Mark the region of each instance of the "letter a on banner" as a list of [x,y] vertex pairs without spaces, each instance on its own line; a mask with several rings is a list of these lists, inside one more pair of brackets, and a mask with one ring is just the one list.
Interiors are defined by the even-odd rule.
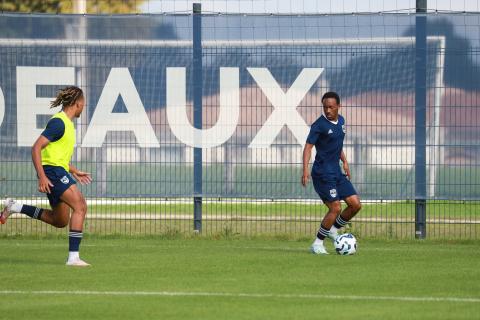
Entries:
[[[83,140],[82,147],[101,147],[108,131],[132,131],[135,135],[139,146],[143,148],[152,148],[159,147],[159,142],[151,125],[139,95],[136,89],[128,68],[112,68],[100,97],[96,108],[87,131]],[[113,113],[114,106],[119,95],[121,95],[127,111],[126,113]]]

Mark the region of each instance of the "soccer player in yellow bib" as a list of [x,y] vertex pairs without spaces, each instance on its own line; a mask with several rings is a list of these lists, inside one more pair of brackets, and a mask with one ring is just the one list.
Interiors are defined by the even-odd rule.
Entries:
[[38,176],[38,191],[46,193],[52,210],[35,207],[21,203],[10,198],[5,199],[4,207],[0,215],[0,223],[4,224],[12,212],[21,213],[59,228],[63,228],[70,224],[69,235],[69,254],[66,265],[71,266],[90,266],[86,262],[80,259],[79,248],[83,233],[83,225],[87,210],[86,200],[76,185],[76,181],[85,184],[91,183],[92,179],[89,173],[79,170],[69,163],[74,150],[75,140],[75,130],[72,120],[79,117],[83,110],[85,103],[83,92],[79,87],[69,86],[59,91],[55,100],[50,103],[52,108],[62,105],[62,110],[53,116],[49,121],[45,129],[33,145],[32,150],[32,160]]

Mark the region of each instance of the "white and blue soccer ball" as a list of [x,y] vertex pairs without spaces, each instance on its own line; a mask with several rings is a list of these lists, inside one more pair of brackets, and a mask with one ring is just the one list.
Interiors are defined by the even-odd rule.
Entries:
[[355,237],[351,234],[349,233],[345,233],[347,234],[342,234],[337,237],[334,242],[335,249],[337,253],[337,254],[344,255],[352,255],[356,253],[357,247],[357,241]]

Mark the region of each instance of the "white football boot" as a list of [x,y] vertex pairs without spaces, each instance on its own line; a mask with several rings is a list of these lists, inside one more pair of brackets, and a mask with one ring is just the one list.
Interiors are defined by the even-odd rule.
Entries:
[[326,250],[323,244],[315,244],[315,243],[311,245],[310,250],[313,254],[323,255],[327,255],[329,254]]
[[84,261],[79,258],[70,260],[67,260],[66,264],[67,266],[82,267],[86,267],[91,266],[91,265]]
[[12,205],[15,204],[15,200],[11,198],[8,198],[4,200],[4,207],[0,215],[0,224],[5,224],[8,218],[12,212],[11,209]]

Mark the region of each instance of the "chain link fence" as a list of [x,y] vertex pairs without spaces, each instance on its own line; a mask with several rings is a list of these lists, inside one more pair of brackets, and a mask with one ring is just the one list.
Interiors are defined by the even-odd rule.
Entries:
[[[268,236],[312,237],[326,211],[311,185],[304,189],[300,186],[302,149],[310,124],[322,114],[321,95],[332,89],[340,94],[347,130],[344,150],[350,163],[353,181],[364,204],[361,212],[347,227],[359,237],[414,238],[418,195],[416,134],[422,129],[425,134],[425,189],[427,238],[477,239],[480,231],[480,109],[480,49],[479,14],[427,14],[425,61],[425,122],[421,128],[416,123],[417,72],[416,17],[410,14],[318,15],[229,15],[187,14],[114,16],[36,15],[0,15],[0,24],[5,31],[0,41],[0,194],[21,199],[27,203],[47,206],[46,197],[36,191],[36,175],[30,159],[30,148],[53,112],[47,106],[58,88],[74,83],[86,91],[87,107],[77,122],[77,142],[74,165],[93,174],[94,184],[81,187],[89,205],[86,232],[103,235],[176,235],[192,233],[200,225],[203,234],[215,236]],[[0,230],[3,235],[65,233],[15,214]]]

